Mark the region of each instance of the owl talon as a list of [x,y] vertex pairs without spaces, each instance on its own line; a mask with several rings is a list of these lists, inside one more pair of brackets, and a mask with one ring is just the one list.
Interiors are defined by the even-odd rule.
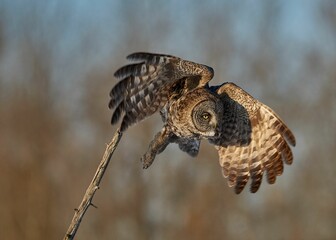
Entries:
[[143,163],[143,169],[147,169],[150,165],[151,164],[147,164]]
[[143,165],[143,169],[145,169],[149,168],[152,164],[154,160],[154,157],[152,156],[147,155],[149,154],[145,154],[141,159],[141,161]]

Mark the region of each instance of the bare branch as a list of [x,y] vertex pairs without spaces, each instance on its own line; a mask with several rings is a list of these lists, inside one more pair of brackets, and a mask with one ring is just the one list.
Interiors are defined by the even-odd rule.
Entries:
[[92,180],[90,184],[87,189],[82,201],[78,208],[75,209],[75,213],[71,223],[65,235],[64,240],[68,240],[73,239],[78,229],[82,219],[87,210],[89,206],[93,206],[92,201],[94,195],[97,189],[99,189],[99,185],[101,181],[114,152],[122,136],[122,133],[119,128],[114,135],[111,141],[107,146],[102,159]]

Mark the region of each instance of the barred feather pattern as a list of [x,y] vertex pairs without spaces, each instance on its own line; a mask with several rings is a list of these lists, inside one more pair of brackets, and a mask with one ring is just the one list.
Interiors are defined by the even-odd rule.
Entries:
[[262,181],[263,173],[266,172],[266,176],[268,183],[272,184],[276,182],[276,177],[282,174],[284,167],[282,163],[291,164],[293,159],[292,152],[288,144],[295,146],[295,137],[289,129],[277,115],[273,110],[255,99],[233,83],[229,83],[216,91],[222,96],[226,110],[223,115],[223,128],[220,135],[214,143],[218,151],[220,163],[224,177],[228,178],[228,185],[234,188],[237,195],[243,190],[249,179],[251,179],[251,184],[250,191],[254,193],[259,189]]
[[[233,188],[238,195],[250,180],[250,191],[254,193],[258,191],[264,176],[269,184],[275,183],[276,177],[282,175],[284,168],[284,164],[292,164],[293,156],[290,146],[295,146],[296,141],[292,132],[275,112],[270,108],[257,100],[233,83],[225,83],[221,85],[209,87],[208,82],[213,78],[213,69],[205,65],[196,63],[169,55],[139,52],[129,55],[127,59],[134,62],[122,67],[114,73],[119,82],[111,89],[109,106],[113,111],[111,121],[114,125],[121,119],[121,131],[155,113],[160,111],[165,126],[152,140],[147,151],[141,159],[144,168],[148,168],[153,162],[156,155],[161,153],[169,143],[177,143],[181,150],[194,157],[198,154],[201,140],[206,139],[215,146],[219,155],[219,161],[223,175],[228,181],[228,185]],[[202,112],[208,121],[204,120],[199,120]]]
[[[172,90],[179,81],[183,81],[188,77],[196,83],[188,85],[195,87],[202,87],[212,78],[213,74],[212,68],[199,64],[188,61],[169,55],[146,53],[139,53],[130,54],[127,59],[131,61],[141,61],[137,63],[126,65],[115,72],[115,77],[120,80],[110,92],[110,96],[109,109],[115,109],[110,123],[116,124],[123,115],[123,120],[121,124],[121,131],[125,130],[131,125],[153,114],[164,107],[168,100],[174,93]],[[182,93],[181,89],[174,89]],[[199,75],[199,79],[194,77]]]

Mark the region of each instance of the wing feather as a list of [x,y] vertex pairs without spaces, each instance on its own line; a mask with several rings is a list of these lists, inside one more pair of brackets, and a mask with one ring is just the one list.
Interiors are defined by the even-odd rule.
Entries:
[[218,136],[210,141],[215,144],[219,154],[219,159],[224,177],[228,178],[228,185],[235,188],[237,194],[241,192],[245,186],[249,178],[251,178],[251,184],[250,191],[254,193],[259,189],[262,181],[263,173],[266,172],[266,176],[268,183],[272,184],[276,182],[276,177],[283,173],[284,163],[291,164],[293,160],[292,152],[288,144],[295,146],[295,138],[293,134],[290,130],[275,112],[270,108],[257,100],[233,83],[227,83],[215,89],[224,105],[222,129]]
[[138,52],[127,56],[128,60],[137,62],[122,67],[115,72],[114,76],[120,80],[113,88],[110,93],[109,109],[115,109],[111,121],[112,125],[116,123],[123,117],[121,125],[121,131],[125,130],[131,125],[153,114],[164,107],[168,100],[175,91],[181,91],[187,85],[186,91],[190,91],[190,88],[195,88],[204,86],[210,81],[213,76],[213,72],[212,68],[176,57],[169,55]]

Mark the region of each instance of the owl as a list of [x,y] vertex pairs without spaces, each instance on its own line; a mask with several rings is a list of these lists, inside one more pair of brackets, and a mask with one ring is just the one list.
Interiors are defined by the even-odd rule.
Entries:
[[130,126],[157,112],[161,114],[163,125],[162,130],[156,134],[150,143],[147,151],[141,159],[144,168],[148,168],[153,162],[157,154],[162,153],[169,143],[176,143],[181,150],[195,158],[198,154],[201,140],[206,139],[217,149],[223,176],[228,179],[228,184],[238,195],[250,179],[250,190],[253,194],[259,189],[264,173],[268,183],[272,184],[276,181],[276,177],[283,173],[284,163],[291,164],[293,160],[293,156],[290,146],[295,146],[296,142],[293,133],[273,110],[253,97],[235,84],[229,82],[216,86],[209,86],[209,82],[213,77],[215,71],[210,67],[169,55],[139,52],[131,54],[126,58],[134,63],[122,67],[114,73],[119,82],[111,89],[109,107],[113,112],[111,123],[115,124],[121,119],[120,131],[124,131]]

